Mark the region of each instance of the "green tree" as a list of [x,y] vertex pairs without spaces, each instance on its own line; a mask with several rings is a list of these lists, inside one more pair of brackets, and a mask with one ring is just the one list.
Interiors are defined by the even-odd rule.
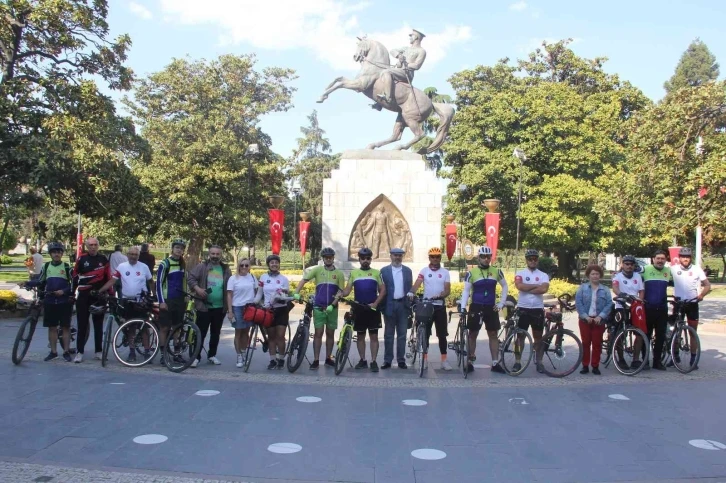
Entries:
[[21,205],[45,196],[56,203],[83,211],[91,217],[104,213],[111,216],[124,210],[127,205],[116,200],[129,198],[138,188],[127,166],[128,161],[144,154],[144,145],[130,121],[117,115],[112,100],[99,92],[91,76],[113,89],[129,89],[133,72],[123,65],[131,40],[125,34],[113,41],[109,39],[108,9],[106,0],[7,0],[0,3],[0,65],[2,69],[0,81],[0,193],[26,193],[25,199],[16,201]]
[[[140,81],[133,100],[125,100],[153,150],[151,159],[132,163],[133,171],[152,195],[146,202],[156,222],[157,235],[168,239],[179,236],[189,240],[189,261],[197,262],[205,242],[230,247],[237,245],[240,240],[252,245],[255,239],[267,239],[267,196],[284,192],[284,177],[274,155],[268,150],[272,140],[257,125],[264,114],[290,109],[293,89],[287,84],[295,78],[292,70],[272,67],[256,72],[254,56],[224,55],[211,62],[175,59],[163,70]],[[252,159],[246,155],[247,146],[257,143],[261,152]]]
[[717,79],[719,75],[719,66],[714,55],[710,51],[704,42],[697,38],[689,46],[681,57],[673,75],[670,79],[664,83],[664,88],[668,94],[685,87],[695,87]]
[[288,161],[289,166],[288,175],[292,178],[299,180],[301,191],[298,207],[298,211],[308,211],[311,215],[311,225],[308,235],[308,247],[312,254],[321,249],[322,239],[323,180],[330,176],[331,172],[339,167],[340,154],[332,154],[331,146],[318,122],[317,111],[313,111],[308,117],[309,125],[299,128],[304,137],[297,138],[297,147]]
[[[608,167],[624,163],[626,137],[622,135],[622,124],[634,113],[650,103],[638,89],[603,70],[604,58],[586,59],[578,57],[568,48],[569,40],[546,44],[513,66],[505,58],[491,67],[481,66],[455,74],[450,80],[455,91],[458,109],[446,148],[446,162],[452,182],[449,189],[448,207],[465,226],[466,235],[477,243],[484,243],[482,202],[489,197],[501,199],[500,247],[507,248],[515,247],[519,181],[523,186],[521,245],[554,252],[558,257],[560,276],[572,277],[577,252],[606,247],[608,228],[599,223],[597,210],[604,207],[597,202],[604,194],[600,188],[602,175]],[[527,153],[523,165],[512,153],[516,147]]]

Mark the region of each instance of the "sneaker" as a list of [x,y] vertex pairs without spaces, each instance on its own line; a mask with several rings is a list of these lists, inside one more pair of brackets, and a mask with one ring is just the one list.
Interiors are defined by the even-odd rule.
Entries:
[[75,363],[81,363],[83,360],[83,354],[81,353],[77,353],[74,360]]
[[601,373],[599,369],[599,367],[593,367],[592,372],[595,375],[601,375]]
[[190,367],[193,368],[197,368],[199,363],[199,361],[198,359],[194,359],[191,364]]
[[152,353],[151,351],[147,349],[148,350],[144,350],[143,354],[142,354],[145,360],[147,360],[147,364],[153,364],[153,360],[151,357]]
[[643,365],[643,369],[642,370],[646,371],[651,369],[651,367],[649,361],[645,361]]
[[[368,364],[367,361],[363,360],[360,360],[358,364],[356,364],[355,369],[361,369],[368,368]],[[327,365],[327,360],[326,363]]]
[[545,372],[544,367],[545,366],[541,363],[537,363],[536,366],[536,368],[537,372],[541,374]]
[[285,364],[284,359],[277,359],[277,368],[278,370],[283,369]]
[[497,363],[491,366],[491,372],[499,373],[501,374],[505,374],[506,372],[501,366],[499,363]]
[[325,361],[325,366],[334,367],[335,367],[335,363],[333,359],[331,357],[327,357]]
[[512,368],[512,372],[517,372],[521,370],[522,368],[522,366],[520,362],[515,362],[515,363]]
[[384,362],[384,363],[381,367],[382,370],[390,369],[392,366],[393,365],[389,362]]
[[242,354],[237,354],[237,358],[236,367],[238,368],[242,368],[244,364],[244,358]]
[[221,361],[215,356],[213,356],[208,358],[208,363],[215,365],[221,365]]
[[277,364],[276,360],[272,359],[269,363],[267,367],[268,370],[276,369],[277,368]]
[[633,370],[637,370],[642,364],[642,362],[637,360],[635,361],[633,361],[630,367]]
[[97,360],[101,360],[102,358],[102,353],[100,352],[95,352],[94,359]]
[[[589,367],[587,366],[582,366],[584,367],[580,370],[580,374],[588,374],[589,372]],[[594,373],[594,370],[593,371]]]
[[447,359],[441,362],[441,369],[445,371],[450,371],[453,369]]
[[370,370],[375,373],[379,372],[379,368],[376,361],[372,361],[370,364]]
[[407,369],[408,367],[406,363],[407,362],[399,362],[398,364],[398,368],[401,369]]
[[68,352],[64,352],[62,356],[65,361],[67,362],[71,362],[72,359],[70,353]]
[[656,370],[665,371],[667,370],[665,366],[661,363],[654,363],[653,365],[653,369]]
[[[617,366],[624,370],[629,370],[630,368],[628,364],[625,360],[620,360],[617,362]],[[634,362],[633,364],[635,364]],[[634,366],[633,368],[635,368]]]
[[693,364],[691,368],[692,371],[700,369],[699,368],[697,364]]
[[58,354],[53,352],[50,352],[44,359],[45,362],[50,361],[57,358],[58,356]]
[[473,364],[470,362],[468,362],[467,365],[467,372],[470,373],[474,372],[475,369],[474,368]]
[[131,363],[135,363],[136,361],[136,353],[134,352],[130,352],[127,358],[127,362]]
[[310,365],[309,369],[311,370],[315,370],[319,368],[319,362],[318,360],[314,360]]
[[165,357],[163,353],[162,354],[160,358],[160,365],[165,365]]

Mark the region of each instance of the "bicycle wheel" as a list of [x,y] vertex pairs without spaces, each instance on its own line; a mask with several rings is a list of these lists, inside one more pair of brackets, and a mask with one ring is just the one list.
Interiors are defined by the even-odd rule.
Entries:
[[[628,376],[633,376],[639,373],[643,369],[644,365],[643,361],[649,361],[650,344],[643,344],[642,341],[647,340],[644,332],[636,327],[630,326],[616,335],[613,345],[613,351],[616,355],[612,359],[616,370],[622,374]],[[637,359],[635,358],[636,350],[639,346],[641,353],[644,347],[645,353],[639,355]],[[641,363],[633,367],[634,360]]]
[[309,340],[308,335],[309,330],[305,325],[300,324],[293,339],[290,344],[290,348],[287,353],[287,368],[290,373],[295,372],[300,366],[305,358]]
[[114,354],[117,360],[122,364],[128,367],[139,367],[145,365],[155,357],[159,349],[159,336],[156,327],[148,321],[141,319],[133,319],[123,323],[115,332],[112,345]]
[[564,377],[575,371],[582,362],[583,352],[582,344],[579,338],[570,330],[559,327],[545,335],[541,342],[543,346],[542,364],[545,372],[548,376],[559,378]]
[[341,336],[342,341],[340,344],[335,356],[335,376],[340,375],[345,367],[348,360],[348,357],[352,341],[352,335],[353,331],[352,326],[346,325]]
[[291,340],[291,328],[289,322],[287,325],[287,334],[285,352],[287,354],[290,348]]
[[426,338],[426,330],[423,324],[419,324],[417,331],[417,350],[419,358],[419,376],[422,378],[426,367],[427,359],[427,350],[428,350]]
[[533,341],[529,332],[515,327],[504,342],[500,356],[504,370],[511,376],[518,376],[526,370],[530,363],[533,357]]
[[600,365],[606,367],[610,364],[612,357],[612,343],[614,340],[615,334],[612,330],[607,330],[604,337],[601,345],[600,360]]
[[461,331],[461,335],[462,359],[462,366],[464,378],[467,379],[469,371],[468,370],[469,356],[468,358],[470,347],[469,349],[468,330],[466,327],[463,327]]
[[103,336],[102,355],[101,359],[102,363],[102,368],[106,366],[108,359],[108,355],[112,337],[112,332],[114,317],[109,314],[106,318],[104,322],[103,329]]
[[181,372],[187,369],[198,355],[201,349],[201,331],[195,323],[190,322],[186,322],[173,328],[168,337],[165,349],[164,360],[165,364],[170,371],[175,372]]
[[28,316],[21,324],[17,333],[12,350],[12,360],[15,365],[19,365],[27,353],[38,321],[38,317]]
[[457,356],[457,367],[461,367],[462,364],[463,354],[461,343],[461,328],[457,327],[454,340],[449,346],[449,349],[453,349]]
[[[695,329],[689,326],[683,326],[678,328],[671,341],[671,354],[673,358],[673,364],[679,372],[686,374],[692,371],[697,365],[700,359],[700,339]],[[696,344],[696,355],[691,365],[691,346]]]
[[406,358],[411,359],[410,364],[413,366],[416,362],[418,354],[418,347],[416,337],[416,330],[414,327],[411,332],[407,340],[407,349]]
[[257,337],[259,327],[256,323],[250,330],[248,346],[245,355],[245,359],[243,367],[244,373],[248,372],[251,362],[253,356],[256,349]]

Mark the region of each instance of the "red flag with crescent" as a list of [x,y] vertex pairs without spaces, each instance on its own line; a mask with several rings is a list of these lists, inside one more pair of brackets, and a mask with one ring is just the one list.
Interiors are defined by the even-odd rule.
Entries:
[[676,246],[674,247],[669,247],[670,264],[671,266],[675,266],[679,264],[679,253],[681,248],[680,246]]
[[486,213],[485,218],[486,242],[488,247],[490,247],[492,251],[492,257],[491,264],[496,261],[498,241],[499,237],[499,231],[500,213]]
[[300,221],[298,228],[300,247],[302,257],[304,258],[306,253],[306,246],[308,238],[308,234],[311,222],[307,221]]
[[631,323],[636,327],[640,329],[647,334],[647,327],[645,313],[645,308],[643,303],[639,301],[635,300],[631,305],[630,311]]
[[273,254],[279,255],[281,249],[283,229],[284,219],[284,210],[280,209],[268,209],[269,219],[269,226],[272,250]]
[[446,253],[449,260],[450,261],[456,249],[457,237],[457,225],[452,223],[446,225],[445,229],[446,237]]

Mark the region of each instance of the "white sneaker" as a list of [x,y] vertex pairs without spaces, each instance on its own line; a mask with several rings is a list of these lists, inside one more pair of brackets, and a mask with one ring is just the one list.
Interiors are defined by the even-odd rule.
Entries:
[[452,366],[449,364],[448,360],[444,360],[441,364],[441,369],[445,371],[450,371],[452,370]]
[[199,361],[198,359],[194,359],[192,362],[190,367],[192,368],[196,368],[198,365]]
[[77,353],[74,360],[75,363],[81,363],[83,360],[83,354],[81,353]]
[[96,352],[94,358],[94,359],[99,360],[101,360],[102,356],[102,353],[100,352]]
[[236,367],[238,368],[242,368],[244,364],[243,354],[238,354],[237,357]]
[[216,365],[221,365],[221,361],[215,356],[213,356],[208,358],[208,363]]

